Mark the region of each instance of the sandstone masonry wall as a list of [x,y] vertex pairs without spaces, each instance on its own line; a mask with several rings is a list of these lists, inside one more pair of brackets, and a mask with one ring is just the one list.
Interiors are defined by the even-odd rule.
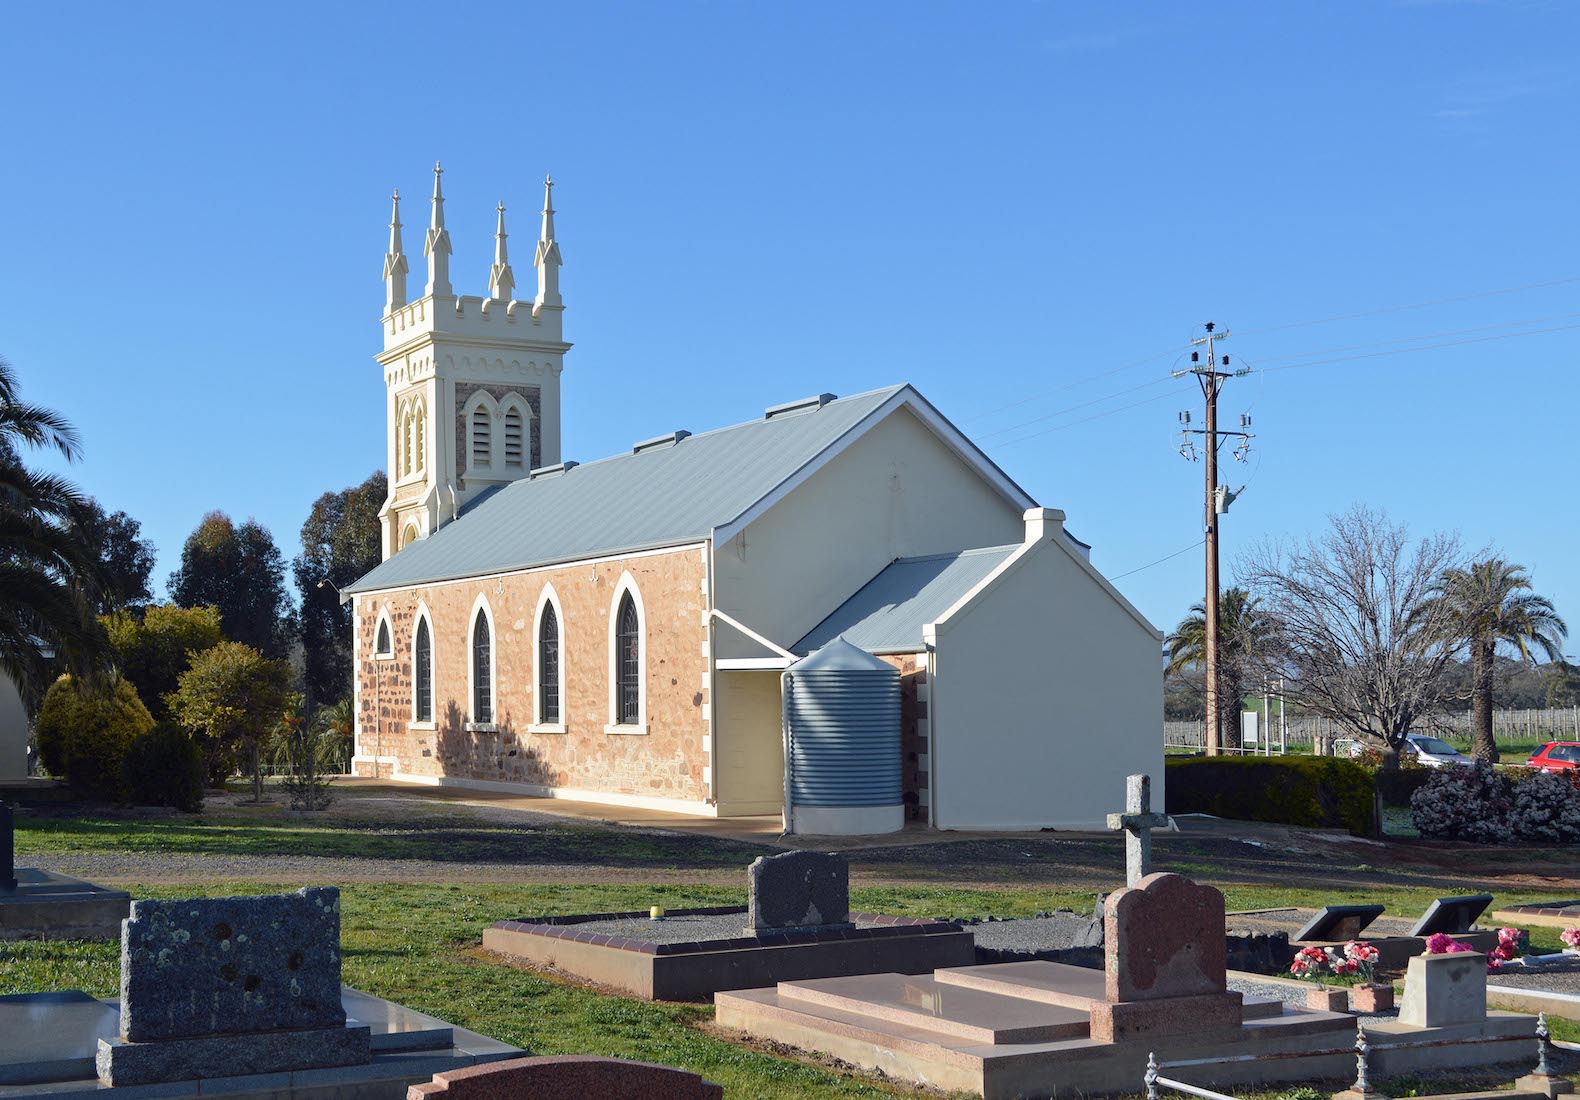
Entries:
[[[695,548],[359,596],[357,601],[358,757],[396,757],[396,774],[497,781],[696,802],[706,798],[708,680],[705,549]],[[622,575],[628,571],[640,593],[645,625],[647,734],[605,733],[609,714],[611,604]],[[542,590],[551,583],[559,600],[564,691],[562,710],[565,733],[533,733],[536,668],[536,611]],[[488,600],[494,626],[494,723],[470,729],[469,671],[473,609],[480,593]],[[413,723],[413,637],[420,605],[429,612],[434,664],[433,722],[429,728]],[[380,610],[388,611],[394,652],[388,660],[374,657],[375,637]],[[375,773],[369,760],[358,764],[358,775]],[[378,773],[390,777],[391,765],[383,764]]]

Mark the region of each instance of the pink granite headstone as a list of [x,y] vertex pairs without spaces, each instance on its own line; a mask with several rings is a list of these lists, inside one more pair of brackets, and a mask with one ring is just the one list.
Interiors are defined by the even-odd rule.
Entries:
[[551,1097],[596,1097],[600,1100],[723,1100],[723,1089],[693,1073],[661,1065],[587,1056],[557,1056],[525,1058],[494,1062],[437,1074],[430,1083],[409,1086],[406,1100],[546,1100]]

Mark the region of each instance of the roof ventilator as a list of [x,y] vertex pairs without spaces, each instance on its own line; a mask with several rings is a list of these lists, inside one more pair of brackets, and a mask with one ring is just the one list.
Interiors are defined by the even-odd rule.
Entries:
[[565,461],[557,464],[532,469],[529,473],[529,479],[539,479],[563,474],[580,464],[575,461]]
[[639,442],[633,445],[632,452],[634,454],[657,448],[676,444],[693,434],[685,430],[677,430],[670,433]]
[[796,413],[816,411],[825,405],[837,399],[837,395],[830,393],[821,393],[817,395],[765,408],[764,418],[769,420],[782,416]]

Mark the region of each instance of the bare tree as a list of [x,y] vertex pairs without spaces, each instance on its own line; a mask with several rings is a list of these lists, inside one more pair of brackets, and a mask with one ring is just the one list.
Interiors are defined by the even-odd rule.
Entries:
[[1382,750],[1384,768],[1397,768],[1399,752],[1414,724],[1444,709],[1452,691],[1443,671],[1463,650],[1452,624],[1452,610],[1433,595],[1446,571],[1463,565],[1459,538],[1438,533],[1414,542],[1404,526],[1391,523],[1386,514],[1358,505],[1331,519],[1329,531],[1301,542],[1263,544],[1239,563],[1240,581],[1258,597],[1274,625],[1266,656],[1272,673],[1286,675],[1295,701],[1328,717],[1362,741]]

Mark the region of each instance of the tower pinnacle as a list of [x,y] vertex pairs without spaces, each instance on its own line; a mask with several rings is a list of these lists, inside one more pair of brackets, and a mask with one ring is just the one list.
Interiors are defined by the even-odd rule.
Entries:
[[448,231],[445,226],[443,207],[444,200],[441,187],[442,165],[435,161],[431,224],[427,232],[424,250],[428,258],[428,279],[425,294],[430,295],[451,296],[453,292],[448,271],[451,246]]
[[540,237],[537,244],[534,262],[538,276],[538,289],[534,307],[534,316],[545,306],[558,307],[563,305],[558,286],[558,268],[562,263],[561,254],[555,236],[552,201],[553,178],[545,176],[545,196]]
[[407,286],[406,282],[409,266],[403,251],[401,232],[402,225],[399,215],[399,193],[397,188],[392,195],[392,219],[390,225],[389,249],[384,260],[384,277],[386,284],[386,315],[404,306],[407,301]]
[[505,208],[502,201],[498,205],[498,223],[496,233],[495,257],[490,274],[490,298],[501,301],[511,301],[515,285],[513,273],[507,255],[507,235],[504,224],[504,214]]

